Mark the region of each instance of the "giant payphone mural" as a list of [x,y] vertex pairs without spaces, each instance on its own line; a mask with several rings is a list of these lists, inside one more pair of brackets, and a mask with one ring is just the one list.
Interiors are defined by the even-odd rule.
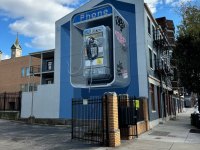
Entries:
[[130,83],[130,73],[129,38],[129,26],[127,22],[111,4],[107,4],[105,5],[99,6],[87,11],[82,12],[74,15],[71,20],[70,41],[71,46],[70,51],[70,79],[72,87],[81,88],[94,88],[117,87],[127,87]]

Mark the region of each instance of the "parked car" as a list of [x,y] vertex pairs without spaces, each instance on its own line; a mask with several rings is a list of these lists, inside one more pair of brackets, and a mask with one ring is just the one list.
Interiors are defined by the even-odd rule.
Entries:
[[195,108],[194,113],[199,113],[199,109],[197,108],[199,108],[198,103],[198,101],[194,106],[194,110]]

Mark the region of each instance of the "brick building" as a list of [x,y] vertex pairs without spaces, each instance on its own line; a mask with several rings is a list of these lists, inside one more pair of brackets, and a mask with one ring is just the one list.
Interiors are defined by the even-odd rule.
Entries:
[[[9,59],[1,60],[0,58],[0,93],[2,93],[7,92],[7,93],[23,91],[29,91],[31,86],[32,86],[32,83],[34,83],[34,85],[39,84],[40,78],[38,77],[31,78],[29,72],[30,56],[22,56],[22,49],[19,43],[18,37],[17,37],[15,42],[11,47],[11,58]],[[34,58],[33,57],[32,62],[35,65],[39,65],[40,63],[40,59],[38,58]],[[2,52],[0,52],[0,55],[2,55]]]
[[159,25],[160,25],[167,38],[170,45],[171,46],[175,46],[175,27],[173,21],[171,20],[166,19],[166,17],[162,17],[160,18],[156,18],[156,20],[158,24]]

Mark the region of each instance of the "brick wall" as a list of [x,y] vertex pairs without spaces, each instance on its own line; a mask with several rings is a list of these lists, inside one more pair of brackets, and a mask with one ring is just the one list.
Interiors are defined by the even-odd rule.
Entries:
[[[30,79],[31,78],[24,76],[26,77],[22,77],[21,74],[21,69],[24,67],[29,67],[30,56],[24,56],[22,57],[14,58],[0,61],[0,93],[7,92],[19,92],[21,89],[21,84],[27,84],[30,82],[39,83],[40,82],[40,78],[38,77],[34,77],[34,78],[31,82]],[[35,65],[40,65],[40,59],[36,58],[32,58],[32,64]]]
[[[106,131],[106,126],[108,129],[108,135],[109,141],[107,138],[108,142],[108,146],[113,147],[119,146],[121,144],[120,133],[118,121],[118,101],[116,93],[106,93],[107,97],[108,98],[104,97],[104,115],[104,126]],[[106,124],[108,124],[108,128],[106,125]],[[107,120],[106,118],[107,116]]]

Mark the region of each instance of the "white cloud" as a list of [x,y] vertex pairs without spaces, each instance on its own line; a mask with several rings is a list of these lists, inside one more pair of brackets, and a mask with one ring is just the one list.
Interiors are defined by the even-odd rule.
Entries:
[[173,7],[176,7],[180,5],[181,4],[186,3],[192,1],[196,1],[194,0],[144,0],[144,2],[148,4],[148,6],[150,9],[152,13],[156,13],[157,9],[157,5],[160,4],[160,5],[164,4],[169,5]]
[[10,29],[14,32],[18,32],[23,35],[29,37],[33,38],[32,39],[31,43],[25,43],[31,47],[45,49],[54,48],[55,46],[55,21],[59,19],[74,10],[73,6],[77,6],[80,2],[80,0],[11,0],[0,0],[0,14],[3,15],[8,18],[12,18],[16,20],[9,25]]
[[175,7],[180,6],[178,5],[184,4],[195,0],[176,0],[178,1],[174,1],[171,5]]
[[10,59],[10,55],[4,54],[2,54],[2,60],[9,59]]
[[159,3],[162,3],[162,0],[144,0],[145,4],[146,2],[147,4],[150,9],[152,13],[156,13],[157,10],[156,7]]
[[165,3],[168,4],[169,4],[175,1],[176,0],[165,0]]

